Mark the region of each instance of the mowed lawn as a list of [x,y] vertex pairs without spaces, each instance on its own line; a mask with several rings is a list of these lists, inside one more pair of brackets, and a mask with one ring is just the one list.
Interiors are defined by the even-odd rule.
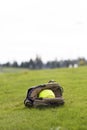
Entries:
[[[9,70],[7,71],[1,71],[0,74],[0,130],[87,130],[87,67],[80,67],[78,68],[73,68],[55,69],[43,70],[39,70],[33,71],[35,70],[29,70],[25,69],[25,70],[18,69],[18,70],[10,68],[6,70]],[[64,91],[63,96],[65,100],[65,104],[63,106],[52,108],[40,108],[42,109],[34,108],[26,108],[23,103],[24,100],[26,96],[27,91],[29,87],[45,83],[52,79],[53,79],[59,83],[64,89]]]

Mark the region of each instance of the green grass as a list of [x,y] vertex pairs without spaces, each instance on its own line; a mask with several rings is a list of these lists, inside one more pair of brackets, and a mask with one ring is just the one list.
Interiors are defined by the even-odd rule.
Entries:
[[[24,69],[25,70],[18,70],[10,68],[0,73],[0,130],[87,130],[87,67],[79,67],[81,68],[62,69],[42,70],[32,71]],[[29,87],[45,83],[49,81],[49,80],[53,79],[57,81],[64,89],[63,98],[64,96],[65,101],[65,105],[60,107],[40,109],[34,108],[29,109],[24,106],[23,102],[26,96],[26,93]]]

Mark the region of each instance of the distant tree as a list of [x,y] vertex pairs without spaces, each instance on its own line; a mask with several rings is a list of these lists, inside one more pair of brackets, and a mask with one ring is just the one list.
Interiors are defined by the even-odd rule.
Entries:
[[56,68],[60,67],[59,62],[56,60],[52,61],[48,61],[46,64],[46,68]]
[[51,63],[52,62],[48,61],[45,66],[47,67],[45,68],[51,68]]
[[14,67],[18,67],[18,65],[17,61],[14,61],[12,65],[10,66]]
[[22,62],[20,66],[20,67],[25,68],[29,68],[29,62]]
[[64,60],[64,64],[63,62],[64,66],[64,67],[68,67],[73,64],[71,60]]
[[1,65],[4,67],[10,67],[12,65],[10,64],[12,63],[8,62]]
[[60,67],[65,67],[64,61],[62,60],[61,59],[59,65],[60,63]]
[[38,69],[42,69],[43,67],[43,63],[40,57],[38,56],[36,56],[35,63],[35,68]]
[[24,68],[24,64],[25,63],[21,62],[20,67]]
[[31,69],[35,69],[35,62],[31,59],[30,58],[29,65],[30,70]]
[[84,58],[78,58],[78,64],[81,66],[86,65],[87,63],[86,59]]

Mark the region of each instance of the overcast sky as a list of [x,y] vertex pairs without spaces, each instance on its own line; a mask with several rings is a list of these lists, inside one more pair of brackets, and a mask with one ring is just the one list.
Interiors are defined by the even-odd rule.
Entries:
[[36,55],[40,55],[41,56],[43,61],[54,60],[56,57],[58,60],[63,59],[67,59],[71,58],[74,59],[79,57],[83,57],[87,58],[87,0],[13,0],[0,0],[0,63],[6,62],[9,61],[13,62],[15,60],[19,62],[29,60],[30,58],[35,59]]

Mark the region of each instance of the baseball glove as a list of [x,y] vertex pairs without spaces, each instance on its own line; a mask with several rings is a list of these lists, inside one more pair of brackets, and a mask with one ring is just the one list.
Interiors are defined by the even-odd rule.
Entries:
[[[54,81],[50,80],[52,81],[47,82],[49,83],[44,84],[29,88],[27,92],[27,95],[24,101],[25,106],[30,107],[34,107],[47,106],[45,107],[52,106],[57,106],[65,104],[64,103],[64,99],[62,97],[63,89],[59,84]],[[55,96],[55,98],[39,98],[39,93],[43,90],[45,90],[48,89],[52,90]]]

